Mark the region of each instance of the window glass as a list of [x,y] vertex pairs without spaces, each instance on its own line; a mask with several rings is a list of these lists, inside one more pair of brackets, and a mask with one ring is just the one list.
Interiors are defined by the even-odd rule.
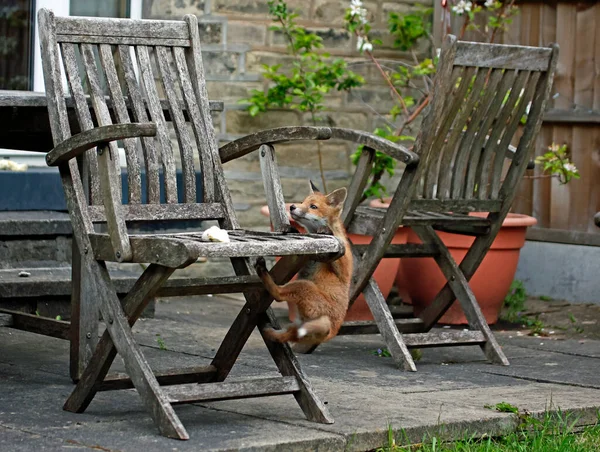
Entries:
[[32,80],[31,76],[33,12],[33,0],[1,0],[0,5],[0,89],[27,90],[31,89]]

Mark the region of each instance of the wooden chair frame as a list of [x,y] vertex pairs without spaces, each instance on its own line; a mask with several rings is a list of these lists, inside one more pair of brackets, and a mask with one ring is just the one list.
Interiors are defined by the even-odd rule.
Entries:
[[[432,101],[413,150],[422,158],[416,175],[419,182],[414,190],[404,191],[406,187],[399,186],[387,210],[358,206],[357,197],[363,191],[371,170],[375,150],[365,147],[353,178],[346,219],[349,232],[375,236],[370,246],[355,246],[356,270],[351,293],[351,303],[363,292],[376,322],[349,322],[342,327],[341,334],[381,333],[396,364],[406,370],[417,371],[409,349],[441,346],[480,345],[491,362],[508,366],[508,361],[493,335],[469,286],[469,281],[483,260],[509,211],[519,184],[524,175],[550,94],[558,57],[558,45],[542,48],[460,42],[450,34],[444,41],[432,95]],[[448,282],[429,307],[416,318],[395,320],[372,276],[380,260],[386,257],[402,258],[433,257]],[[475,240],[462,262],[456,263],[435,230],[474,236]],[[469,331],[430,331],[456,299],[468,319]],[[398,225],[411,226],[423,244],[389,245]],[[529,105],[530,109],[520,137],[516,132]],[[487,218],[468,216],[473,211],[488,212]],[[295,347],[298,352],[311,352],[315,348]],[[519,144],[514,148],[510,143],[517,138]],[[408,204],[403,200],[407,196],[412,198]]]
[[[344,252],[343,243],[332,235],[263,233],[240,229],[223,172],[221,157],[225,160],[259,149],[268,203],[282,221],[276,224],[278,231],[289,231],[272,144],[283,141],[329,139],[334,132],[325,127],[289,127],[261,132],[229,144],[218,153],[205,85],[196,17],[188,14],[183,21],[162,21],[57,17],[45,8],[38,13],[49,116],[55,148],[46,155],[47,164],[59,168],[76,241],[73,277],[71,339],[72,376],[78,383],[63,407],[68,411],[83,412],[98,391],[136,388],[162,435],[183,440],[189,436],[172,407],[176,404],[292,393],[308,419],[320,423],[334,422],[323,403],[318,399],[289,346],[265,340],[266,345],[282,377],[233,381],[226,378],[255,326],[261,334],[266,326],[280,327],[269,307],[272,301],[256,274],[252,262],[258,256],[284,256],[270,272],[279,285],[289,281],[308,260],[338,259]],[[231,326],[210,365],[154,374],[130,330],[148,303],[177,268],[186,267],[202,256],[230,257],[236,276],[209,278],[171,289],[179,295],[232,292],[243,292],[247,301]],[[230,233],[231,243],[203,242],[200,233],[156,234],[131,234],[127,222],[182,221],[215,220]],[[123,300],[119,299],[106,265],[106,261],[150,264]],[[68,82],[81,132],[72,134],[67,116],[61,67]],[[126,152],[128,185],[127,204],[121,203],[122,191],[116,140],[122,140]],[[419,160],[416,155],[390,144],[397,157],[414,169]],[[128,376],[107,374],[117,353],[122,357]],[[178,146],[171,142],[163,113],[165,103],[173,121]],[[184,189],[177,190],[175,147],[180,150]],[[196,157],[202,172],[203,195],[200,203],[195,184]],[[98,310],[106,327],[98,341]],[[96,232],[95,223],[105,224],[107,232]],[[159,99],[159,86],[167,99]],[[140,175],[145,171],[145,187]],[[160,203],[161,192],[167,203]]]

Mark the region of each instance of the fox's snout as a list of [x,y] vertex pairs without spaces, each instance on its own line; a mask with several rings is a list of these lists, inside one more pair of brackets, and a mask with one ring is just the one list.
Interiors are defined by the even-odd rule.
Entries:
[[294,204],[293,203],[290,207],[290,212],[292,212],[297,209],[296,205]]

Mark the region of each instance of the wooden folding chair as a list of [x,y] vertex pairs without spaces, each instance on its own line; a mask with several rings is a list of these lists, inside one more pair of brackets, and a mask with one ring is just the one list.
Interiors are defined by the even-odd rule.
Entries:
[[[266,345],[282,376],[234,382],[226,379],[255,326],[262,332],[266,325],[279,326],[269,307],[272,301],[252,267],[253,256],[285,256],[270,272],[278,283],[286,283],[308,259],[335,259],[345,251],[341,242],[333,236],[250,232],[239,228],[219,156],[206,92],[196,16],[188,15],[184,21],[160,21],[57,17],[44,8],[39,13],[40,35],[50,122],[55,148],[47,154],[47,164],[59,167],[79,254],[73,268],[82,281],[74,286],[72,337],[74,343],[83,335],[89,342],[73,349],[84,369],[64,409],[76,412],[84,411],[98,391],[136,388],[162,435],[185,440],[189,437],[171,405],[176,404],[292,393],[309,420],[324,423],[333,422],[325,406],[319,401],[289,346],[268,341]],[[188,369],[177,369],[154,375],[132,333],[131,329],[150,299],[177,268],[188,266],[202,256],[230,257],[236,276],[208,278],[192,286],[171,287],[172,294],[243,292],[247,301],[229,330],[210,365]],[[300,127],[275,129],[234,144],[241,149],[249,143],[253,150],[260,147],[271,208],[283,215],[284,205],[271,147],[260,145],[291,139],[328,139],[332,131],[327,128]],[[145,225],[168,220],[215,220],[229,232],[230,243],[202,242],[201,232],[169,234],[130,234],[127,222]],[[106,261],[150,264],[121,302],[105,265]],[[121,139],[125,150],[128,182],[127,203],[123,204],[117,141]],[[63,74],[67,81],[80,130],[70,131],[63,89]],[[123,358],[128,377],[106,375],[117,353]],[[163,113],[164,104],[172,119],[178,144],[172,143]],[[203,195],[200,203],[195,181],[198,164],[202,172]],[[183,188],[178,190],[175,178],[179,160],[183,176]],[[107,328],[98,342],[98,310]],[[104,224],[108,232],[95,232],[94,223]],[[163,193],[167,203],[159,202]]]
[[[510,209],[519,183],[524,175],[550,92],[557,61],[558,47],[541,48],[459,42],[451,34],[444,42],[433,89],[432,102],[413,150],[420,156],[416,188],[410,191],[401,181],[387,210],[356,206],[371,172],[374,150],[365,146],[352,182],[346,214],[349,233],[374,235],[371,245],[355,246],[356,271],[351,292],[352,303],[362,291],[376,322],[351,322],[342,327],[341,334],[381,333],[395,362],[406,369],[415,371],[416,367],[408,349],[441,346],[480,345],[491,362],[505,365],[509,363],[484,318],[468,282],[483,260]],[[416,318],[394,319],[377,285],[371,277],[380,260],[386,257],[433,257],[448,282],[429,307]],[[455,300],[459,302],[468,320],[470,331],[430,331]],[[435,230],[474,236],[474,242],[461,264],[456,263]],[[424,244],[389,245],[398,225],[412,227]],[[468,212],[489,212],[486,218],[468,216]],[[298,353],[315,350],[296,347]],[[509,145],[516,140],[516,148]]]

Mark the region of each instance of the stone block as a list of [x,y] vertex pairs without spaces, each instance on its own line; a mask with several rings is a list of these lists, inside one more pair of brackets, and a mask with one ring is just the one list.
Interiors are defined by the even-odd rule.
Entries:
[[382,85],[378,87],[366,87],[356,88],[350,91],[347,96],[347,105],[357,106],[366,110],[371,109],[381,113],[389,112],[390,109],[399,102],[396,97],[392,94],[387,86]]
[[251,23],[247,21],[229,21],[227,29],[227,43],[243,43],[251,45],[265,45],[267,33],[267,25]]
[[204,15],[205,6],[205,0],[172,0],[171,13],[173,16],[180,17],[186,14]]
[[223,51],[203,51],[202,54],[203,62],[207,76],[213,75],[224,76],[233,76],[238,72],[239,58],[239,52]]
[[270,128],[299,125],[301,125],[302,121],[300,116],[297,112],[288,110],[272,110],[258,115],[252,118],[245,110],[228,110],[226,113],[227,133],[238,134],[245,134],[259,131]]
[[[350,50],[352,43],[352,38],[349,32],[346,30],[338,28],[311,28],[307,31],[313,32],[318,36],[322,38],[322,45],[328,50],[333,49]],[[286,46],[288,42],[285,36],[282,32],[276,31],[272,33],[271,43],[275,46]]]
[[218,44],[223,42],[223,32],[224,22],[204,22],[200,21],[199,24],[199,28],[200,42],[203,44]]
[[255,51],[246,53],[246,72],[262,74],[264,71],[262,65],[270,65],[281,64],[283,68],[290,68],[295,59],[295,58],[286,54],[266,52],[257,52]]
[[262,82],[241,82],[207,81],[207,90],[210,99],[216,99],[234,104],[241,99],[248,98],[250,95],[250,91],[254,89],[262,89],[263,85]]
[[[365,113],[353,112],[327,111],[319,112],[319,120],[316,125],[335,127],[338,127],[370,131],[370,125],[369,116]],[[311,118],[310,114],[305,113],[304,118],[304,124],[312,124]]]
[[[213,13],[231,13],[237,15],[243,14],[246,15],[259,15],[265,17],[268,15],[269,8],[267,0],[213,0]],[[308,18],[310,8],[307,7],[306,0],[287,0],[288,9],[299,14],[300,18]]]

